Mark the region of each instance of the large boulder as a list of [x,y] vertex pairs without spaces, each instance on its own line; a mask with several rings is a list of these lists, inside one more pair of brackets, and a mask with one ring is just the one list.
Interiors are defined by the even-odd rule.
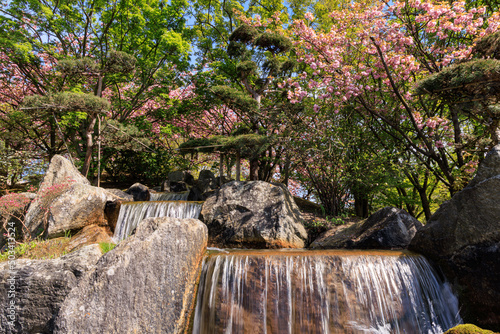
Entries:
[[233,181],[225,184],[206,200],[202,209],[203,218],[208,227],[211,243],[224,247],[245,246],[256,248],[303,248],[307,239],[307,233],[303,225],[303,221],[300,211],[294,201],[292,196],[284,185],[268,183],[263,181],[253,181],[243,182]]
[[30,231],[33,237],[37,235],[46,229],[47,219],[47,210],[50,205],[50,202],[62,192],[74,184],[86,185],[90,186],[90,182],[83,176],[69,160],[59,155],[55,155],[51,161],[35,198],[29,207],[25,219],[25,225]]
[[483,327],[500,330],[500,269],[500,144],[490,152],[479,166],[476,176],[465,189],[454,195],[452,199],[444,203],[432,216],[426,226],[419,230],[411,243],[409,248],[424,255],[439,264],[450,280],[455,283],[461,304],[462,316],[464,320],[475,323]]
[[149,201],[150,199],[150,192],[148,187],[139,183],[135,183],[124,192],[126,193],[133,196],[133,200],[136,201]]
[[108,193],[105,189],[77,183],[72,186],[54,199],[47,210],[47,236],[51,238],[65,235],[65,231],[77,231],[88,225],[94,224],[103,226],[107,226],[107,219],[104,211],[107,202],[111,201],[116,197],[112,194]]
[[0,303],[2,310],[0,314],[0,328],[2,333],[21,333],[25,334],[34,333],[52,333],[55,319],[62,303],[70,291],[74,288],[85,273],[92,269],[101,256],[101,251],[98,245],[91,245],[56,259],[46,260],[34,260],[20,259],[13,262],[6,262],[0,263]]
[[418,220],[410,215],[404,210],[392,207],[386,207],[373,214],[364,221],[353,225],[345,229],[341,229],[337,232],[333,234],[326,232],[311,243],[310,248],[320,249],[335,248],[362,249],[403,249],[407,248],[417,231],[423,226]]
[[162,217],[145,219],[138,226],[135,234],[128,238],[102,257],[94,271],[81,282],[67,297],[56,321],[55,333],[71,334],[76,333],[184,333],[194,304],[196,282],[207,243],[207,227],[197,219],[182,219]]

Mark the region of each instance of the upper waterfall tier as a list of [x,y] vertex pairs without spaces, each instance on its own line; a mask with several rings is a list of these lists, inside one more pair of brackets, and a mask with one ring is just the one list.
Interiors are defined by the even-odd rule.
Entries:
[[188,197],[189,193],[189,191],[185,191],[187,192],[181,192],[177,193],[171,192],[165,192],[151,193],[150,196],[150,201],[186,201]]
[[374,333],[440,333],[461,322],[458,312],[458,302],[447,283],[442,282],[424,257],[400,252],[322,251],[239,251],[234,253],[211,255],[205,259],[199,289],[193,329],[193,333]]
[[146,218],[153,217],[195,218],[198,218],[202,207],[202,202],[170,201],[147,201],[145,202],[125,202],[121,204],[114,236],[115,242],[119,242],[129,236],[141,221]]

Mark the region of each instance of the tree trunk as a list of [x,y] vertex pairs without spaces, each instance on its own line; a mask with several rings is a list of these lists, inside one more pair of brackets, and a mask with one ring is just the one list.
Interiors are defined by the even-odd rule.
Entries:
[[95,115],[92,115],[91,118],[90,122],[85,132],[86,142],[86,152],[84,162],[82,169],[82,174],[87,178],[88,174],[90,168],[92,156],[93,148],[93,136],[94,128],[96,123],[96,119]]
[[356,189],[353,193],[354,200],[355,214],[357,217],[364,218],[368,217],[369,200],[368,199],[361,191],[357,190]]
[[259,164],[259,160],[258,158],[254,158],[250,160],[250,173],[249,178],[251,181],[255,181],[258,180]]
[[224,156],[221,152],[220,154],[220,158],[219,171],[219,186],[222,186],[223,182],[223,178],[224,164]]
[[431,215],[430,204],[428,199],[427,196],[425,188],[417,188],[417,190],[419,194],[421,200],[421,204],[423,209],[426,221],[427,221],[430,219]]
[[236,156],[236,181],[240,181],[241,179],[241,166],[240,162],[241,158],[240,155],[240,151],[237,151]]
[[289,182],[289,174],[291,161],[289,155],[287,155],[284,167],[284,183],[288,188]]

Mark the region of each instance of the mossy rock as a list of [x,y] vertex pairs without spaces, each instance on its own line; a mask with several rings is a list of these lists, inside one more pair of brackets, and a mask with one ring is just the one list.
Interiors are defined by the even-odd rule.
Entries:
[[466,324],[462,325],[459,325],[450,329],[443,334],[499,334],[492,331],[482,329],[474,325],[470,324]]

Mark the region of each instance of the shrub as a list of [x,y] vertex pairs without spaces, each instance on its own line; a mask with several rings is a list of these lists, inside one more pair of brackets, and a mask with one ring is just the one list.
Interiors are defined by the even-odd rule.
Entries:
[[11,231],[17,226],[21,225],[21,231],[15,229],[16,238],[23,234],[29,234],[27,229],[24,223],[25,219],[25,212],[27,207],[30,203],[31,199],[21,194],[12,193],[5,195],[0,198],[0,216],[3,218],[1,223],[3,228],[2,232],[7,232]]

